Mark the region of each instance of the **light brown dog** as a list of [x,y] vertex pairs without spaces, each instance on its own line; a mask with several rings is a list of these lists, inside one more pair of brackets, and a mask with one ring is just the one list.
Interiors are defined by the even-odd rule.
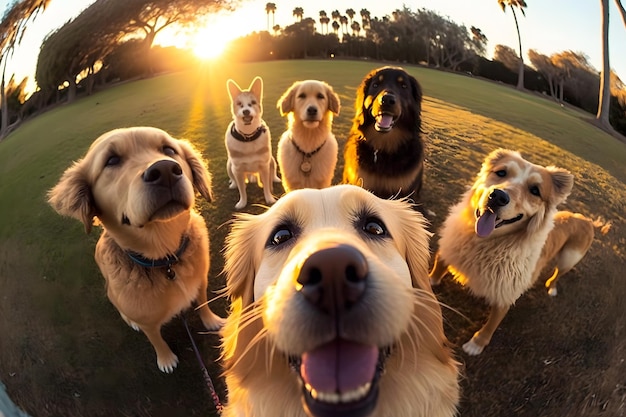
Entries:
[[273,182],[281,182],[276,174],[277,166],[273,156],[270,129],[262,119],[263,111],[262,103],[263,93],[263,83],[261,77],[255,77],[246,91],[240,88],[235,81],[228,79],[227,86],[231,103],[231,111],[233,118],[225,133],[225,145],[228,153],[227,166],[227,172],[230,179],[229,189],[238,188],[240,197],[235,207],[238,211],[247,205],[246,183],[250,181],[255,182],[263,187],[264,199],[267,204],[272,204],[276,201],[273,192]]
[[485,298],[491,309],[487,322],[462,348],[470,355],[479,355],[490,341],[495,331],[512,305],[523,294],[535,283],[541,271],[549,262],[556,261],[555,274],[545,283],[551,295],[557,295],[556,280],[577,264],[587,252],[594,238],[594,222],[579,214],[563,211],[557,213],[557,206],[565,201],[573,186],[573,176],[566,170],[554,167],[544,167],[530,163],[517,152],[502,149],[498,149],[487,156],[473,185],[463,196],[460,202],[453,206],[440,231],[439,249],[431,275],[431,283],[436,286],[449,270],[457,281],[467,287],[475,295]]
[[333,115],[338,115],[340,110],[340,98],[327,83],[315,80],[307,80],[294,82],[285,92],[277,103],[282,116],[288,116],[288,127],[279,140],[277,151],[277,158],[281,173],[282,182],[285,192],[305,188],[325,188],[331,185],[337,160],[338,143],[332,131]]
[[58,213],[78,219],[84,223],[86,232],[90,232],[95,217],[104,228],[96,246],[95,259],[106,282],[108,298],[129,326],[145,333],[156,351],[158,368],[164,372],[172,372],[179,360],[161,336],[161,326],[188,307],[196,300],[200,306],[198,310],[206,329],[215,330],[221,327],[223,320],[212,312],[207,305],[207,281],[209,266],[208,232],[204,219],[194,210],[195,192],[199,192],[206,199],[211,200],[211,177],[200,156],[187,141],[175,139],[162,130],[149,127],[136,127],[109,131],[95,140],[83,158],[67,169],[56,186],[48,192],[49,202]]
[[225,271],[227,275],[227,292],[231,300],[231,313],[224,328],[225,373],[229,396],[224,417],[326,416],[345,415],[353,416],[448,417],[454,416],[459,395],[457,365],[446,346],[440,307],[430,288],[427,273],[429,257],[428,239],[424,218],[405,201],[380,199],[357,185],[339,185],[320,190],[309,189],[290,192],[262,215],[239,214],[227,239]]

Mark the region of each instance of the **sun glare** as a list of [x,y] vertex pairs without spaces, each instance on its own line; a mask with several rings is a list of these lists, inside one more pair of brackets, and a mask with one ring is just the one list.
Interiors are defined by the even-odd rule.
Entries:
[[192,41],[192,49],[195,55],[202,59],[208,60],[219,57],[227,48],[232,39],[226,35],[229,33],[223,31],[214,25],[210,24],[211,25],[198,29]]

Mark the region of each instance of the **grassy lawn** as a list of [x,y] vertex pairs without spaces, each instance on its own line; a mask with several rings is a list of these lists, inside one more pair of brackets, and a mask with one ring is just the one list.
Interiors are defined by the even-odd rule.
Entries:
[[[343,107],[333,126],[341,148],[351,125],[355,92],[363,76],[380,63],[355,61],[286,61],[249,64],[215,63],[184,72],[122,84],[55,109],[28,121],[0,144],[0,377],[13,400],[33,416],[177,416],[216,415],[182,324],[177,319],[164,328],[164,336],[181,360],[172,376],[159,373],[152,350],[145,337],[127,327],[106,298],[103,283],[92,256],[99,230],[85,236],[81,223],[60,217],[45,203],[45,193],[100,134],[117,127],[151,125],[192,141],[203,151],[213,175],[215,203],[198,202],[208,224],[211,237],[211,290],[223,288],[222,247],[239,193],[228,189],[224,132],[231,118],[226,83],[229,77],[246,87],[256,74],[265,81],[264,114],[275,144],[287,124],[276,108],[277,99],[293,81],[311,78],[326,80],[340,96]],[[480,325],[487,311],[483,304],[449,282],[436,292],[441,301],[462,312],[469,320],[446,310],[446,332],[464,366],[462,416],[549,415],[619,415],[626,407],[626,372],[625,285],[623,269],[626,264],[626,145],[590,124],[585,114],[536,95],[521,93],[512,88],[467,76],[408,66],[424,89],[423,122],[427,153],[423,204],[434,214],[429,220],[435,233],[448,209],[472,181],[484,156],[496,147],[514,148],[535,163],[565,167],[575,175],[575,189],[564,207],[613,222],[612,230],[605,236],[598,234],[589,254],[563,281],[557,299],[549,299],[542,288],[534,289],[513,308],[482,357],[469,359],[459,348]],[[222,398],[226,395],[220,376],[216,335],[198,335],[197,339]],[[264,203],[261,191],[249,185],[249,202]],[[224,316],[227,303],[219,298],[213,309]],[[341,178],[342,159],[340,154],[334,182]],[[201,323],[194,319],[190,325],[199,332]],[[260,212],[260,207],[248,206],[251,212]]]

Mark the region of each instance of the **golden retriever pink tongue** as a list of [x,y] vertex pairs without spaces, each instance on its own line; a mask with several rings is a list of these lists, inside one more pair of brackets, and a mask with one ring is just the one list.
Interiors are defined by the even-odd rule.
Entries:
[[335,393],[352,391],[372,381],[374,377],[378,360],[379,349],[375,346],[371,346],[339,339],[316,348],[312,351],[305,353],[302,357],[301,374],[304,382],[319,392]]
[[475,223],[475,230],[476,234],[480,237],[487,237],[492,233],[495,228],[496,214],[486,209],[483,214],[478,217]]

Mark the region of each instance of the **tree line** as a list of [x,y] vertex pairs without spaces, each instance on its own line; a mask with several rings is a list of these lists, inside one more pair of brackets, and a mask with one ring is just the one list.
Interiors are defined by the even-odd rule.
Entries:
[[[320,9],[315,18],[306,16],[302,7],[293,8],[294,23],[283,27],[275,24],[274,15],[277,7],[275,3],[266,3],[267,30],[253,33],[235,40],[227,52],[227,59],[242,61],[317,58],[367,59],[402,64],[418,64],[490,79],[547,95],[559,102],[577,106],[591,113],[599,112],[601,75],[581,52],[568,51],[546,56],[535,50],[527,51],[532,68],[523,61],[521,36],[515,10],[525,14],[526,3],[522,0],[496,0],[503,11],[511,10],[518,30],[519,53],[507,46],[497,44],[493,60],[485,58],[487,37],[480,28],[461,25],[433,11],[424,9],[412,10],[406,6],[382,17],[373,17],[365,7],[358,12],[353,9],[326,11]],[[111,82],[194,65],[195,61],[183,51],[152,46],[156,34],[167,26],[193,24],[199,16],[222,9],[234,9],[236,2],[225,0],[96,0],[93,4],[46,37],[41,46],[36,69],[36,81],[40,89],[23,104],[22,84],[12,80],[7,91],[11,98],[3,108],[12,109],[12,119],[16,120],[59,101],[72,101],[79,90],[89,95],[95,87],[102,88]],[[612,72],[609,117],[611,125],[622,134],[626,134],[626,92],[620,79]],[[38,0],[22,0],[19,4]]]

